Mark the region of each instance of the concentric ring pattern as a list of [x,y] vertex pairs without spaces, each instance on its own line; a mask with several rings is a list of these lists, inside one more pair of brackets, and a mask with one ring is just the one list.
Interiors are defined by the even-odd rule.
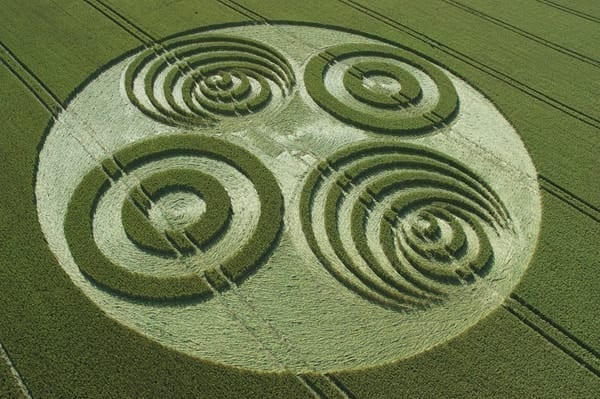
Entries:
[[345,122],[361,128],[382,133],[405,135],[428,132],[449,122],[458,112],[459,101],[455,88],[447,75],[431,63],[415,54],[396,47],[373,44],[368,45],[344,44],[327,48],[309,60],[304,73],[304,80],[308,92],[315,102],[332,115]]
[[[282,223],[283,201],[277,182],[268,169],[255,157],[239,147],[218,139],[193,135],[173,135],[142,141],[121,150],[87,173],[76,189],[70,201],[65,221],[65,234],[72,254],[80,270],[96,283],[110,290],[129,297],[154,300],[167,300],[200,297],[210,294],[212,289],[225,288],[230,281],[239,281],[252,270],[260,265],[264,257],[275,245]],[[128,198],[121,204],[121,221],[128,237],[139,249],[157,257],[174,259],[188,257],[188,263],[201,261],[194,254],[204,252],[214,246],[227,231],[232,214],[232,202],[221,182],[207,172],[169,163],[169,159],[175,159],[182,156],[193,158],[206,158],[234,169],[253,186],[260,202],[260,213],[251,232],[245,237],[234,237],[241,244],[231,253],[218,253],[218,266],[211,267],[195,264],[175,275],[165,275],[140,272],[130,265],[117,263],[97,245],[94,228],[98,205],[111,190],[126,189]],[[150,209],[158,203],[164,193],[188,192],[201,197],[206,205],[206,210],[200,217],[184,226],[171,226],[162,229],[153,224],[149,216]],[[158,163],[160,167],[138,180],[131,178],[138,170],[151,163]],[[129,185],[119,183],[126,175],[131,177]]]
[[160,47],[149,48],[137,55],[125,73],[125,88],[130,101],[146,115],[160,122],[175,126],[208,126],[226,117],[242,116],[257,112],[289,95],[293,89],[295,78],[288,61],[277,51],[264,44],[246,38],[221,35],[190,35],[164,41]]
[[484,275],[494,262],[494,250],[489,234],[496,234],[501,230],[510,231],[511,220],[502,202],[488,185],[464,165],[444,155],[416,145],[364,143],[341,150],[316,167],[306,180],[300,205],[303,230],[310,246],[321,262],[334,277],[347,287],[364,297],[383,306],[402,310],[427,306],[444,298],[454,285],[469,284],[479,275]]

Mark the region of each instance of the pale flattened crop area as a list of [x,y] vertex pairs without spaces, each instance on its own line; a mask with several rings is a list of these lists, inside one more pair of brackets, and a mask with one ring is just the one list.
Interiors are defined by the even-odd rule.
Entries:
[[[212,77],[195,85],[186,73],[145,64],[129,88],[127,74],[138,59],[138,53],[106,69],[74,98],[50,130],[41,150],[36,186],[38,215],[47,243],[71,279],[105,314],[139,333],[180,352],[227,365],[256,370],[331,371],[379,365],[412,356],[456,337],[498,307],[514,288],[527,267],[536,246],[542,213],[534,166],[516,131],[489,100],[462,79],[412,53],[404,62],[394,46],[362,36],[330,29],[289,25],[228,27],[190,36],[236,44],[236,38],[252,38],[255,43],[241,65],[227,64],[220,68],[244,71],[226,76],[215,66]],[[228,282],[229,289],[214,289],[210,297],[200,300],[164,302],[133,298],[112,291],[88,278],[74,259],[63,229],[70,201],[78,185],[93,168],[122,149],[163,137],[180,135],[212,137],[254,157],[274,176],[279,188],[265,197],[283,198],[281,230],[267,252],[244,278]],[[166,153],[135,166],[100,195],[93,213],[93,236],[99,250],[114,264],[136,273],[161,277],[193,273],[203,277],[207,269],[216,269],[251,238],[266,209],[255,180],[225,157]],[[208,249],[169,258],[146,251],[131,241],[121,222],[121,207],[141,181],[162,170],[200,171],[216,179],[231,199],[231,215],[225,230]],[[354,70],[353,64],[388,63],[413,76],[422,91],[391,117],[390,110],[359,100],[344,84],[344,77]],[[149,219],[161,232],[186,228],[209,211],[202,198],[191,198],[177,189],[152,205]],[[219,49],[193,48],[182,40],[172,53],[181,65],[207,62],[211,57],[226,59]],[[341,55],[317,77],[306,71],[310,61],[342,43],[354,46],[357,54]],[[362,81],[363,87],[379,96],[402,91],[403,84],[379,70]],[[432,124],[406,133],[380,131],[377,120],[415,120],[414,125]],[[417,198],[399,211],[389,226],[382,222],[400,195]],[[377,188],[389,179],[401,182],[374,195],[366,211],[360,204],[368,187]],[[447,267],[459,273],[440,271],[428,256],[435,251],[438,237]],[[370,147],[382,157],[382,167],[372,171],[363,165],[372,156],[360,149]],[[210,99],[219,84],[229,78],[233,97]],[[448,200],[451,215],[429,223],[424,215],[436,215],[443,200]],[[341,105],[330,102],[310,85],[316,79]],[[398,273],[393,263],[395,259],[415,266]],[[457,236],[464,241],[453,254],[446,253]],[[440,190],[449,192],[435,203],[426,202]],[[464,208],[485,221],[481,223],[455,208]],[[368,219],[356,228],[356,215],[367,213]],[[390,245],[382,243],[387,229],[394,233]],[[438,106],[453,95],[459,102]],[[342,161],[344,150],[356,155]],[[427,230],[440,236],[422,238]],[[362,55],[360,48],[378,49]],[[149,84],[144,77],[157,74]],[[430,68],[442,76],[430,75]]]

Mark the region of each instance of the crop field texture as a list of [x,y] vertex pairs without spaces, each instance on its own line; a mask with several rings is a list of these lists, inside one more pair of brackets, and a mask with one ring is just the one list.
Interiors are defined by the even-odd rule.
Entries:
[[0,75],[2,122],[2,155],[0,299],[0,398],[211,398],[600,397],[600,157],[600,7],[593,1],[538,0],[324,1],[223,0],[199,1],[68,0],[55,2],[0,1]]

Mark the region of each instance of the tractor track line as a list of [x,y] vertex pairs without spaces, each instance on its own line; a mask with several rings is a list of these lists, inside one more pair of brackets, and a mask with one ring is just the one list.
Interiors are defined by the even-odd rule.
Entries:
[[600,61],[594,58],[585,55],[556,43],[548,40],[538,35],[529,32],[522,29],[503,20],[497,18],[471,7],[461,3],[456,0],[440,0],[450,5],[474,16],[501,27],[528,39],[538,43],[546,47],[593,66],[596,67],[600,67]]
[[9,369],[11,374],[14,378],[24,398],[28,399],[32,399],[31,393],[29,389],[24,382],[22,378],[4,347],[0,343],[0,357],[5,363]]
[[505,302],[502,306],[510,313],[542,337],[547,341],[597,377],[600,377],[600,358],[597,351],[565,329],[531,305],[518,295],[513,293]]
[[600,23],[600,18],[574,9],[549,0],[535,0],[545,5],[552,7],[569,14],[588,20],[593,22]]

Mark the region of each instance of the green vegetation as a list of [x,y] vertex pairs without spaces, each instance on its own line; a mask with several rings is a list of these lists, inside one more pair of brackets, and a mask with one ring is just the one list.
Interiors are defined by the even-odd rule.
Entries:
[[544,193],[542,200],[544,208],[542,228],[539,247],[528,271],[515,292],[552,319],[559,325],[584,341],[597,351],[600,346],[600,337],[597,333],[600,329],[600,320],[596,317],[597,289],[600,283],[600,277],[595,266],[600,258],[600,248],[594,238],[600,236],[600,224],[590,223],[590,219],[551,194]]
[[[505,207],[487,183],[480,178],[463,164],[440,153],[435,151],[406,143],[401,145],[384,143],[380,144],[361,143],[344,148],[331,156],[329,162],[330,168],[346,168],[345,172],[348,177],[359,181],[370,174],[388,170],[406,169],[409,171],[416,168],[426,172],[432,172],[441,177],[452,180],[457,184],[468,186],[468,190],[482,197],[477,202],[489,213],[493,215],[495,220],[499,225],[503,225],[508,216]],[[395,179],[390,179],[389,183],[393,184]],[[400,148],[401,154],[397,154]],[[486,217],[481,213],[482,218]]]
[[[126,72],[125,77],[126,84],[125,88],[130,101],[141,111],[148,116],[160,122],[170,125],[179,123],[193,125],[200,125],[206,123],[206,119],[211,120],[207,114],[202,114],[197,118],[191,118],[187,115],[181,116],[186,113],[178,105],[173,109],[177,112],[172,112],[164,107],[155,97],[152,83],[153,75],[149,73],[144,77],[144,85],[145,93],[150,94],[148,98],[152,105],[156,108],[156,112],[142,103],[138,98],[134,90],[134,82],[137,77],[146,64],[156,58],[155,49],[151,48],[136,57],[129,66]],[[170,104],[175,103],[171,90],[167,90],[168,95],[167,98]],[[154,64],[149,72],[156,72],[159,68],[165,64]],[[177,72],[175,68],[172,72]]]
[[123,205],[121,215],[121,219],[123,226],[128,238],[143,250],[153,252],[164,255],[176,256],[169,242],[152,224],[145,213],[130,200],[126,200]]
[[[218,238],[226,228],[231,216],[231,204],[228,194],[216,179],[201,172],[175,169],[158,172],[141,181],[141,187],[136,187],[129,192],[132,202],[126,201],[122,209],[123,222],[127,235],[139,246],[164,255],[174,256],[171,246],[184,255],[193,253],[197,246],[204,248]],[[127,147],[116,154],[115,159],[122,169],[127,172],[147,161],[166,154],[173,155],[179,153],[209,156],[229,163],[252,180],[261,201],[261,213],[254,232],[241,247],[222,262],[222,271],[230,280],[237,281],[243,278],[264,259],[276,241],[281,225],[283,203],[277,183],[267,169],[254,157],[240,148],[212,138],[195,136],[170,136],[150,140]],[[102,169],[96,168],[89,172],[78,187],[70,202],[65,223],[65,233],[73,256],[81,270],[98,284],[124,295],[144,299],[161,300],[200,297],[210,293],[210,287],[196,274],[185,274],[175,277],[158,277],[132,272],[112,262],[98,250],[93,237],[93,218],[98,200],[109,189],[110,183]],[[165,192],[182,189],[189,190],[205,200],[207,211],[200,219],[181,230],[171,229],[159,233],[146,217],[152,201],[156,202]],[[221,288],[225,284],[212,272],[207,278]]]
[[358,252],[373,271],[383,282],[401,293],[407,293],[402,296],[402,301],[406,302],[412,305],[423,305],[428,303],[428,297],[422,291],[408,283],[397,278],[393,278],[384,268],[373,252],[367,241],[367,235],[366,224],[369,214],[366,208],[362,202],[356,201],[353,206],[351,216],[351,233]]
[[[311,212],[314,200],[313,190],[317,190],[322,183],[322,176],[318,169],[314,169],[305,181],[302,196],[300,200],[300,215],[303,230],[308,243],[320,262],[327,270],[333,276],[345,286],[367,299],[394,309],[405,310],[406,306],[402,304],[403,295],[396,292],[388,294],[401,300],[400,302],[379,293],[375,282],[361,273],[356,274],[359,282],[347,275],[344,271],[338,270],[335,263],[330,260],[321,250],[318,240],[312,227]],[[335,217],[337,206],[335,194],[341,195],[342,191],[338,185],[333,185],[328,196],[329,206],[326,206],[326,217],[330,222],[325,224],[329,240],[346,268],[353,268],[356,273],[354,264],[347,255],[337,235],[336,228]],[[369,289],[369,285],[375,289]]]
[[[282,224],[283,201],[278,184],[270,171],[254,156],[240,148],[214,138],[192,135],[178,135],[172,136],[160,137],[127,147],[114,155],[123,168],[127,171],[150,160],[166,156],[190,154],[211,157],[228,163],[250,179],[258,194],[261,203],[260,216],[251,237],[247,238],[243,245],[235,252],[222,262],[222,271],[231,281],[238,281],[246,277],[268,254],[277,240]],[[185,250],[187,241],[180,236],[172,233],[168,235],[177,246],[181,245]],[[200,224],[199,229],[191,228],[188,232],[193,238],[204,227]],[[220,220],[210,222],[216,225],[207,227],[217,229],[222,224]]]
[[195,253],[196,249],[192,242],[188,238],[184,232],[175,230],[168,230],[164,232],[165,237],[174,248],[182,255],[191,255]]
[[[458,338],[422,355],[379,369],[354,371],[334,374],[355,397],[373,397],[384,398],[390,392],[398,392],[413,398],[429,398],[440,393],[440,386],[444,386],[445,396],[451,398],[463,398],[483,395],[491,397],[527,397],[564,396],[582,398],[593,397],[597,386],[597,378],[562,353],[553,349],[544,338],[526,326],[504,309],[500,309]],[[474,372],[474,370],[485,370],[485,372]]]
[[204,276],[208,281],[210,285],[219,291],[229,288],[229,283],[216,269],[210,269],[205,272]]
[[316,394],[323,398],[338,399],[343,399],[347,397],[331,383],[331,377],[326,376],[314,373],[316,374],[305,374],[300,377],[311,387],[311,388]]
[[26,398],[21,389],[18,382],[13,375],[8,365],[4,361],[3,359],[0,359],[0,397],[5,398],[13,398],[17,399]]
[[142,187],[134,187],[129,194],[130,199],[135,205],[138,209],[144,213],[151,207],[151,202],[149,196],[144,192]]
[[[405,302],[410,302],[410,298],[406,298],[403,292],[400,292],[383,284],[380,284],[379,280],[372,277],[362,271],[355,260],[349,254],[341,239],[338,221],[340,219],[337,214],[340,204],[343,199],[343,192],[338,185],[333,185],[328,192],[325,204],[325,215],[324,220],[327,236],[337,256],[348,271],[358,278],[368,289],[367,292],[373,291],[388,299],[384,304],[391,300],[396,303],[394,308],[401,309],[407,308]],[[369,299],[377,301],[377,295],[367,294]],[[305,224],[305,229],[312,228],[313,220],[309,224]],[[354,223],[353,219],[350,223]],[[374,266],[368,265],[372,268]]]
[[103,170],[109,177],[109,178],[113,180],[117,180],[121,175],[121,171],[119,167],[116,163],[113,158],[106,158],[101,164]]
[[[232,73],[226,72],[222,72],[219,66],[214,66],[213,70],[208,73],[214,80],[206,79],[205,84],[200,86],[200,90],[205,97],[213,101],[227,101],[240,100],[247,96],[251,89],[250,82],[246,75],[243,75],[239,73],[233,73],[240,82],[236,87],[233,86]],[[231,89],[230,92],[226,90]]]
[[204,200],[207,209],[200,219],[185,227],[185,234],[193,241],[195,245],[204,249],[217,239],[227,228],[231,215],[231,201],[225,189],[216,179],[204,173],[193,170],[172,169],[156,173],[141,182],[142,186],[154,203],[165,193],[180,190],[192,192]]
[[443,298],[446,294],[444,287],[436,283],[434,280],[428,279],[420,273],[412,268],[410,264],[401,260],[396,249],[396,229],[394,225],[397,216],[395,212],[389,211],[387,218],[383,218],[381,222],[379,239],[382,248],[387,259],[398,274],[405,280],[419,290],[418,293],[424,292],[431,301],[438,301]]

